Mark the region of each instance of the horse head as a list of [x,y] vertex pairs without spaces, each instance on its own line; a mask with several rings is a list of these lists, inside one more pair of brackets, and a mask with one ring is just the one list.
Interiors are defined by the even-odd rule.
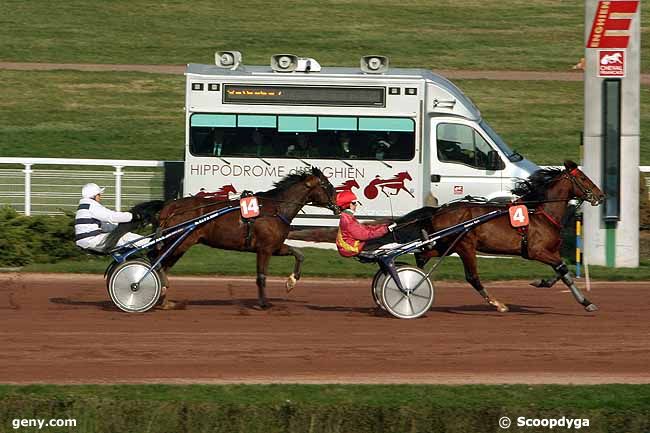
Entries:
[[572,195],[576,198],[588,201],[592,206],[596,206],[602,203],[605,199],[605,195],[593,182],[593,181],[580,170],[575,162],[568,160],[564,161],[565,172],[564,176],[571,181],[573,189]]
[[340,210],[336,204],[336,191],[334,187],[323,173],[317,167],[312,167],[311,173],[305,180],[305,184],[309,189],[308,202],[316,206],[325,207],[331,210],[335,214],[339,214]]

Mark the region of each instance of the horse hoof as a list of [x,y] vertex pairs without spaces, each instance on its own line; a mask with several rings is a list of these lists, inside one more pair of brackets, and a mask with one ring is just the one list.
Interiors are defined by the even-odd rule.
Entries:
[[165,298],[162,303],[159,304],[157,308],[163,310],[175,310],[184,309],[187,305],[183,302],[177,301],[173,301]]
[[297,281],[297,280],[294,275],[295,274],[291,274],[286,281],[285,285],[287,294],[288,293],[290,292],[295,288]]
[[586,311],[591,312],[599,311],[598,310],[598,308],[595,304],[591,303],[584,307]]
[[258,303],[258,308],[261,310],[267,310],[271,308],[272,306],[272,304],[268,302]]
[[493,306],[496,307],[497,311],[501,313],[504,313],[509,311],[509,308],[504,304],[497,300],[489,300],[488,303]]

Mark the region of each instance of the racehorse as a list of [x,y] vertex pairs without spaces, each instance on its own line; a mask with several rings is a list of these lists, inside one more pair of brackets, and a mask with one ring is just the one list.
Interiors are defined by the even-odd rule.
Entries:
[[[284,256],[293,255],[295,259],[294,272],[287,278],[286,287],[289,292],[301,277],[301,267],[304,257],[301,251],[284,243],[289,232],[291,222],[300,210],[307,204],[328,208],[336,214],[339,210],[335,203],[336,192],[329,181],[318,168],[313,167],[310,171],[292,174],[277,182],[271,190],[255,194],[259,205],[259,216],[245,221],[239,212],[230,212],[204,225],[200,226],[162,261],[161,274],[163,285],[169,288],[166,273],[183,255],[191,246],[198,243],[221,249],[253,252],[257,253],[257,273],[258,301],[261,308],[265,309],[271,306],[267,299],[265,291],[267,270],[271,256]],[[159,217],[159,227],[164,229],[224,207],[239,206],[239,202],[231,200],[216,201],[195,196],[172,201],[161,209]],[[164,251],[173,238],[163,244],[159,251]],[[155,249],[149,259],[153,261],[159,253]],[[164,301],[163,308],[169,306],[169,302]]]
[[[567,267],[560,255],[561,235],[561,222],[567,209],[568,202],[575,198],[581,201],[587,201],[594,207],[603,202],[605,197],[601,190],[571,161],[565,161],[563,169],[545,169],[536,171],[527,179],[517,183],[512,192],[521,198],[513,204],[523,203],[530,207],[528,230],[518,230],[512,227],[507,214],[477,226],[456,238],[442,238],[435,246],[434,251],[426,251],[416,254],[417,265],[422,268],[432,256],[457,252],[463,262],[466,279],[487,302],[501,312],[508,312],[507,306],[489,294],[479,279],[476,256],[477,251],[490,254],[517,255],[552,266],[557,278],[531,283],[539,287],[549,287],[560,278],[568,286],[577,301],[588,311],[597,311],[597,306],[586,299],[575,285]],[[432,233],[508,205],[460,201],[437,208],[421,208],[398,219],[398,227],[416,224],[416,233],[423,229]]]

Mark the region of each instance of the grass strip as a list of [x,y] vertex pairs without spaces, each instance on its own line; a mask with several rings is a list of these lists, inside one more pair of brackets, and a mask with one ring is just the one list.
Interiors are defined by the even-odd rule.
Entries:
[[[184,77],[130,72],[26,71],[0,71],[0,90],[4,96],[0,104],[0,153],[4,156],[176,160],[183,159],[184,151]],[[511,146],[538,164],[559,164],[564,158],[580,160],[580,136],[583,114],[583,84],[579,82],[554,82],[457,80],[457,84],[477,103],[483,115]],[[641,110],[641,135],[650,135],[650,110]],[[641,164],[650,165],[650,141],[641,141]],[[641,106],[650,105],[650,87],[641,87]]]
[[[260,0],[233,3],[198,0],[191,2],[169,1],[155,4],[146,0],[123,1],[119,0],[97,1],[69,0],[65,2],[4,0],[2,25],[0,29],[0,59],[7,61],[82,63],[184,64],[190,62],[212,62],[213,49],[234,49],[242,51],[245,64],[268,64],[271,54],[285,52],[314,57],[324,65],[356,65],[362,55],[381,53],[391,57],[391,64],[435,68],[535,70],[567,70],[584,55],[584,5],[580,2],[511,0],[507,2],[496,0],[442,0],[432,3],[426,0],[414,0],[397,4],[387,0],[374,1],[371,8],[364,0],[318,2],[295,0],[289,9],[283,2],[267,2]],[[647,14],[641,14],[641,40],[645,41],[649,22]],[[648,70],[650,63],[647,46],[642,46],[642,70]]]
[[[172,270],[172,275],[256,275],[256,255],[251,253],[219,250],[199,245],[191,248]],[[371,278],[377,270],[377,265],[359,263],[357,260],[343,258],[335,251],[310,248],[304,248],[305,259],[302,276],[356,278]],[[531,279],[551,276],[553,272],[549,267],[537,262],[525,260],[521,258],[479,258],[478,268],[482,280],[487,281],[494,280]],[[98,258],[94,256],[85,256],[79,259],[68,259],[50,264],[31,264],[21,269],[26,272],[103,273],[110,261],[110,258]],[[598,280],[621,281],[650,281],[650,260],[643,260],[638,268],[619,268],[615,269],[597,266],[590,266],[590,278]],[[432,277],[436,280],[465,280],[464,271],[460,259],[456,257],[447,257]],[[287,276],[293,271],[294,258],[290,257],[272,257],[268,275]],[[405,256],[402,261],[414,264],[413,256]]]
[[[51,385],[17,386],[2,385],[0,389],[0,431],[9,431],[13,418],[77,418],[77,429],[88,433],[137,431],[174,432],[406,432],[432,431],[459,432],[499,432],[498,419],[508,415],[514,422],[519,417],[589,419],[589,432],[625,431],[647,431],[650,426],[650,385],[548,386],[506,385],[489,386],[479,385],[457,386],[423,385],[188,385],[55,386]],[[514,426],[510,431],[531,431]]]

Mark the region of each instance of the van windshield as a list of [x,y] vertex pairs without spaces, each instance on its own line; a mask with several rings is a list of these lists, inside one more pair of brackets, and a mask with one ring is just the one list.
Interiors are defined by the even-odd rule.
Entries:
[[485,120],[480,121],[480,125],[493,141],[506,156],[510,161],[515,162],[523,160],[523,156],[517,152],[512,150],[505,142],[492,128]]

